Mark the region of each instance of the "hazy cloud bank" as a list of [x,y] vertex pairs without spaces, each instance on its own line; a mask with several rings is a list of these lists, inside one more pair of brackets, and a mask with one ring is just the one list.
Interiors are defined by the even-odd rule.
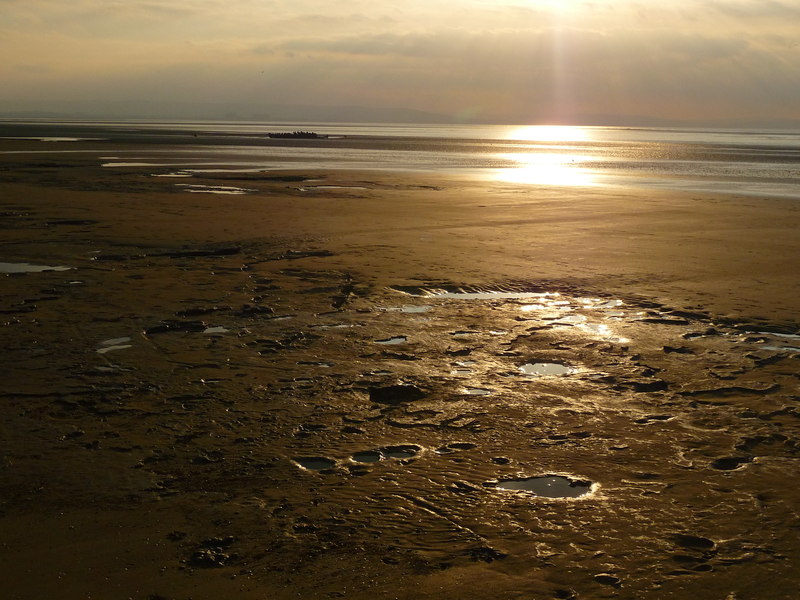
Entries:
[[368,107],[402,107],[480,121],[578,121],[589,115],[636,116],[695,121],[735,118],[800,118],[796,100],[800,93],[800,7],[795,3],[768,0],[731,2],[679,0],[666,4],[627,1],[465,0],[392,3],[352,1],[339,8],[318,0],[268,1],[177,0],[166,2],[0,0],[0,47],[6,59],[0,67],[4,88],[0,93],[0,110],[85,105],[88,110],[105,102],[136,100],[169,104],[204,101],[255,115],[275,104],[361,105]]

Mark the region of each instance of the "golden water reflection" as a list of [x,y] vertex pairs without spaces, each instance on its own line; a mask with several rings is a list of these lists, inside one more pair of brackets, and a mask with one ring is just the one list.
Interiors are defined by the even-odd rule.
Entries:
[[534,126],[524,126],[512,129],[506,136],[508,140],[542,142],[573,142],[590,141],[592,138],[590,129],[585,127],[571,126],[538,125]]
[[529,153],[511,153],[499,154],[498,158],[510,162],[510,166],[496,170],[496,179],[503,182],[540,185],[565,186],[588,186],[597,185],[596,176],[592,170],[588,169],[585,165],[590,161],[590,157],[566,153],[549,153],[531,152]]

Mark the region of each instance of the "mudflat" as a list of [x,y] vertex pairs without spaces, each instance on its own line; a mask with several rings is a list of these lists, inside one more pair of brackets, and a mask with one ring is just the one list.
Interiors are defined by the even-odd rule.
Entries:
[[795,200],[611,188],[538,187],[435,174],[317,170],[195,174],[179,179],[149,167],[102,168],[89,140],[78,145],[86,153],[36,154],[47,142],[0,141],[0,179],[3,372],[0,454],[0,570],[8,598],[432,598],[736,598],[794,598],[800,581],[796,473],[800,442],[798,419],[800,205]]

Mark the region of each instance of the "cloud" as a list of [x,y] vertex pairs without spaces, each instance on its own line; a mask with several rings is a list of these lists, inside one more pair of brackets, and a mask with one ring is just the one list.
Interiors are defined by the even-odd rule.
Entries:
[[778,0],[749,0],[731,1],[709,0],[708,5],[718,12],[731,17],[751,19],[755,18],[772,20],[783,19],[800,18],[800,5],[793,1],[791,3]]
[[565,119],[588,113],[649,114],[672,118],[709,119],[719,115],[798,115],[800,48],[797,43],[797,5],[775,0],[724,2],[717,0],[680,0],[659,4],[630,0],[561,3],[471,0],[407,1],[401,5],[353,0],[345,8],[318,0],[177,0],[160,2],[124,0],[0,0],[0,50],[6,58],[0,66],[5,95],[20,100],[38,97],[86,98],[109,97],[226,102],[256,106],[264,102],[391,105],[450,114],[477,114],[483,119],[521,121],[555,116]]

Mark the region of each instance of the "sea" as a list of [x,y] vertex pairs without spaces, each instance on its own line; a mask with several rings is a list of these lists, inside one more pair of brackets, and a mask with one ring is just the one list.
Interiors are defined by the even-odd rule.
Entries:
[[[0,121],[0,139],[53,142],[37,153],[95,152],[103,167],[121,169],[146,166],[175,169],[175,174],[223,170],[253,171],[315,168],[431,172],[527,186],[665,189],[778,198],[800,198],[800,130],[548,126],[536,125],[451,125],[232,122],[210,121],[147,122],[139,121],[4,121]],[[309,130],[322,136],[315,139],[274,139],[266,134]],[[93,150],[82,150],[89,141]]]

